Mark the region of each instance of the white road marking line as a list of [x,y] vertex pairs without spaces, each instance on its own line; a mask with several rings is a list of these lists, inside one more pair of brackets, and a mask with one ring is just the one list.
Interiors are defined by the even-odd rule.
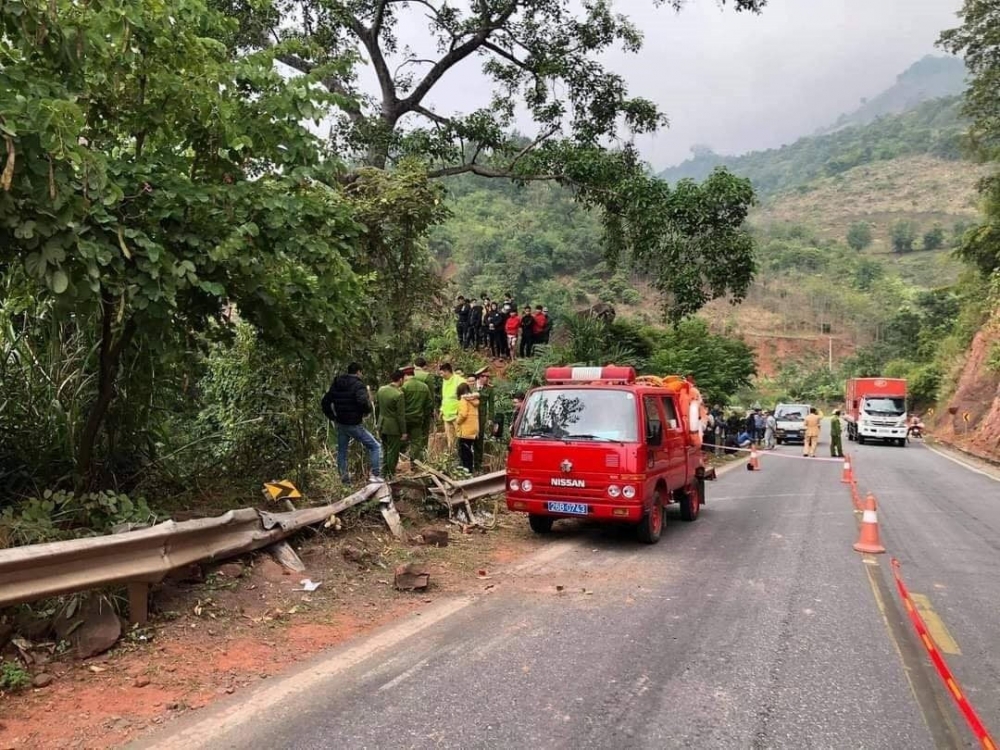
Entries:
[[299,673],[292,673],[266,689],[247,695],[240,703],[226,706],[219,710],[207,712],[204,718],[168,736],[138,743],[140,747],[185,750],[216,747],[229,732],[258,719],[280,704],[295,696],[315,689],[325,681],[350,669],[376,653],[384,651],[412,636],[450,617],[471,603],[471,597],[449,600],[419,612],[420,616],[411,616],[393,628],[368,638],[354,647],[325,659],[317,665]]
[[412,666],[378,688],[378,692],[393,688],[418,672],[429,663],[429,659],[423,659]]
[[1000,478],[988,472],[982,470],[929,445],[925,445],[925,447],[938,455],[975,473],[989,478],[1000,483]]

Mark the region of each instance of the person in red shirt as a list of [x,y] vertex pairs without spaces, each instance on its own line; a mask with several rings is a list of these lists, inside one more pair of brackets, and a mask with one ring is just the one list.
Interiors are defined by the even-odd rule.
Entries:
[[518,333],[521,325],[521,321],[516,310],[511,310],[504,325],[505,333],[507,337],[508,350],[509,356],[513,361],[516,357]]
[[543,342],[545,333],[548,325],[548,317],[543,310],[543,306],[537,305],[533,314],[534,322],[532,333],[532,344],[529,351],[529,355],[533,354],[534,344]]

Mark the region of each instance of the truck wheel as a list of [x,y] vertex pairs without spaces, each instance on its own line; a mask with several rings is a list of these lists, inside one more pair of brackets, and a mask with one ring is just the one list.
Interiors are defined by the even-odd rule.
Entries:
[[899,447],[901,447],[905,448],[907,444],[907,443],[906,439],[899,439],[898,442]]
[[537,534],[545,534],[550,533],[554,522],[554,518],[547,516],[543,516],[535,514],[529,514],[528,518],[530,528]]
[[678,502],[680,507],[680,513],[682,521],[693,522],[698,518],[703,500],[704,496],[704,484],[696,482],[690,491],[681,491],[678,498]]
[[663,507],[662,498],[658,489],[654,495],[651,509],[644,517],[637,528],[637,536],[640,541],[647,544],[656,544],[660,538],[662,532],[663,518]]
[[858,434],[857,438],[857,442],[861,445],[865,445],[865,438],[862,434]]
[[775,440],[777,445],[782,445],[783,443],[783,439],[779,439],[781,438]]

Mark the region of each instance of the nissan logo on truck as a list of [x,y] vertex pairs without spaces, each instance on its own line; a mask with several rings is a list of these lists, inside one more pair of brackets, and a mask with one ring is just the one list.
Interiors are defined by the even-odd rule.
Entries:
[[554,477],[550,479],[551,486],[571,488],[585,488],[586,485],[584,480]]

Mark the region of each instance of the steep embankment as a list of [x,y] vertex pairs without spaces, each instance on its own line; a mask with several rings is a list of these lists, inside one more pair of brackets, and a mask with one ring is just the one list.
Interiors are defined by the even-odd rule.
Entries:
[[995,308],[990,319],[976,334],[963,360],[956,366],[957,386],[953,395],[941,404],[933,422],[936,435],[969,451],[996,460],[1000,459],[1000,308]]

